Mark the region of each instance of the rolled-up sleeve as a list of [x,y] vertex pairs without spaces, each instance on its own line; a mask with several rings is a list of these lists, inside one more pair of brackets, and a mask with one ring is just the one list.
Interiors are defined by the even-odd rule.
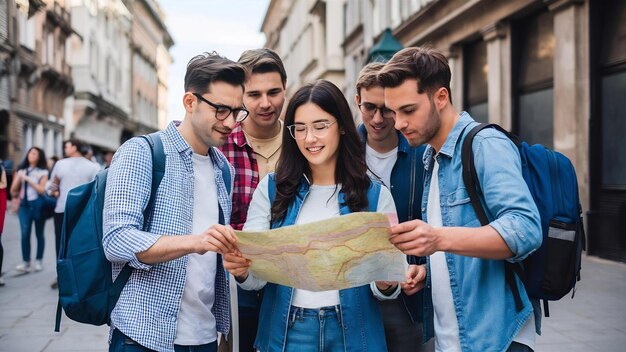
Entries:
[[490,129],[481,131],[475,138],[473,142],[476,169],[487,209],[494,219],[490,224],[500,235],[514,255],[509,261],[516,262],[523,260],[540,246],[542,242],[542,232],[539,213],[528,187],[523,178],[519,153],[515,145],[504,135]]
[[143,231],[144,221],[144,211],[150,198],[152,177],[152,155],[150,147],[145,140],[134,138],[125,143],[116,153],[108,172],[104,204],[103,223],[103,247],[107,259],[112,262],[127,263],[134,268],[138,269],[149,270],[152,266],[141,262],[137,259],[136,254],[148,250],[161,236]]

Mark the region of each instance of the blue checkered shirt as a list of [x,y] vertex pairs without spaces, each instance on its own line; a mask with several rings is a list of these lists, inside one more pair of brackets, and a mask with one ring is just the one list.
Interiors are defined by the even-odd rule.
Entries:
[[[143,138],[133,138],[122,145],[115,155],[108,174],[104,211],[103,245],[107,257],[112,263],[114,279],[128,262],[134,269],[111,315],[111,329],[115,328],[147,348],[159,351],[174,351],[174,340],[176,336],[177,319],[186,278],[187,256],[155,265],[148,265],[139,261],[134,253],[146,251],[163,235],[184,235],[192,233],[194,201],[194,180],[192,158],[193,151],[176,129],[176,122],[172,122],[161,134],[166,160],[165,174],[156,194],[154,210],[146,230],[142,230],[144,222],[143,212],[149,200],[151,190],[152,166],[150,147]],[[215,282],[215,300],[212,311],[215,316],[217,331],[227,335],[230,321],[227,277],[219,254]],[[229,222],[231,211],[231,195],[227,192],[220,167],[228,162],[219,150],[211,147],[210,152],[213,162],[219,203],[223,211],[225,223]],[[235,170],[230,166],[232,181]]]

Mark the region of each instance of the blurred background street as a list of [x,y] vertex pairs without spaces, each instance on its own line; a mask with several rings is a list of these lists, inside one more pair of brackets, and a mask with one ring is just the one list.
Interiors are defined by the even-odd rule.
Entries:
[[[49,287],[55,276],[53,230],[52,222],[48,221],[46,229],[46,252],[44,258],[44,271],[19,275],[13,270],[20,260],[19,224],[15,214],[7,214],[5,229],[2,240],[5,250],[4,277],[7,285],[0,287],[0,352],[31,352],[40,351],[50,352],[73,351],[107,351],[108,326],[99,327],[76,323],[63,316],[60,333],[53,332],[57,300],[57,291]],[[538,337],[537,352],[556,352],[623,351],[626,344],[626,301],[623,294],[626,290],[626,265],[588,257],[583,260],[582,280],[577,287],[577,291],[573,301],[568,297],[550,304],[551,317],[543,319],[543,335]]]

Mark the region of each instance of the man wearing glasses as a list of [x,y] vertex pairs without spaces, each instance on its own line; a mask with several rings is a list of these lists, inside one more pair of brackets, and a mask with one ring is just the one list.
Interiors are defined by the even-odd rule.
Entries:
[[160,135],[166,157],[166,170],[155,197],[153,209],[144,228],[144,210],[151,195],[152,162],[150,146],[142,138],[132,138],[116,152],[109,170],[105,198],[103,247],[108,259],[113,263],[113,276],[117,276],[124,265],[129,263],[133,271],[111,315],[111,335],[109,351],[146,350],[169,351],[217,351],[217,333],[227,334],[230,326],[228,287],[221,255],[235,250],[236,237],[229,223],[231,211],[231,199],[226,182],[234,177],[234,171],[217,147],[223,144],[234,127],[249,115],[242,102],[246,72],[244,67],[214,53],[207,53],[193,57],[188,64],[185,79],[185,93],[182,98],[185,115],[183,121],[173,121]]
[[[362,123],[358,129],[366,148],[366,161],[371,174],[389,188],[392,194],[400,222],[421,218],[421,206],[423,183],[423,167],[422,156],[426,146],[411,147],[401,133],[394,128],[394,120],[382,117],[388,109],[384,106],[384,89],[377,80],[377,74],[385,64],[376,62],[367,65],[362,69],[357,80],[357,88],[356,103],[359,107]],[[380,302],[388,350],[392,352],[409,351],[433,351],[432,345],[422,345],[422,293],[418,292],[421,287],[402,285],[403,291],[398,300],[388,300]],[[410,270],[419,271],[421,275],[425,275],[425,268],[416,257],[409,256]]]
[[[282,123],[280,117],[285,101],[286,72],[281,59],[275,52],[269,49],[246,50],[241,56],[238,62],[249,70],[250,74],[245,84],[244,103],[251,113],[246,120],[235,127],[225,143],[220,149],[235,169],[232,204],[231,226],[236,230],[241,230],[247,218],[248,207],[259,181],[269,173],[275,171],[276,163],[280,155],[282,140]],[[255,340],[262,292],[244,290],[238,287],[237,292],[238,300],[239,352],[254,351],[253,345]]]

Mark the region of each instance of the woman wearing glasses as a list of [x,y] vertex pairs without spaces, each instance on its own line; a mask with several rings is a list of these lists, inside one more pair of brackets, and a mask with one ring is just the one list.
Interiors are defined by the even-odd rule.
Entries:
[[[261,181],[253,196],[244,230],[258,231],[322,220],[358,211],[375,211],[395,214],[395,208],[390,192],[367,176],[364,150],[355,127],[348,104],[339,89],[328,81],[320,80],[299,89],[289,103],[285,118],[286,129],[283,134],[283,149],[277,165],[276,174],[270,174]],[[385,351],[386,347],[382,320],[377,300],[394,299],[400,293],[397,283],[378,282],[355,288],[317,292],[297,289],[263,281],[248,273],[248,261],[241,256],[225,255],[225,266],[236,278],[242,288],[255,291],[265,286],[255,347],[261,351]],[[276,184],[275,200],[271,205],[267,186],[272,182]]]

